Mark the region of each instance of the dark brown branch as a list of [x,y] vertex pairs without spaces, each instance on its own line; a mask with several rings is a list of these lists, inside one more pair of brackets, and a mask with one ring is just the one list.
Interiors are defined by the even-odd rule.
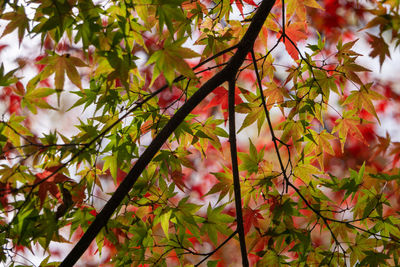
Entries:
[[216,74],[202,86],[193,95],[174,115],[154,139],[135,164],[109,200],[100,212],[82,237],[60,265],[62,267],[69,266],[73,266],[83,254],[100,231],[107,223],[112,215],[127,195],[143,171],[164,143],[190,112],[209,94],[218,86],[236,76],[238,70],[244,61],[245,57],[252,49],[255,41],[276,0],[264,0],[255,14],[247,31],[240,42],[238,43],[237,50],[228,63],[220,72]]
[[235,200],[236,217],[237,225],[237,230],[239,235],[239,239],[242,259],[242,265],[245,267],[250,266],[248,261],[243,222],[242,206],[241,193],[240,180],[238,167],[237,150],[236,137],[235,114],[235,77],[232,77],[229,81],[228,101],[229,111],[229,138],[231,154],[232,169]]

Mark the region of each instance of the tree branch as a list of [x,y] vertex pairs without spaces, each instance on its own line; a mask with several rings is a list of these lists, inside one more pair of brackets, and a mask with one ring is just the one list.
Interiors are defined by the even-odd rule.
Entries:
[[237,231],[238,230],[236,230],[217,247],[205,257],[199,262],[193,266],[197,267],[198,266],[206,260],[216,252],[223,246],[231,239],[236,235]]
[[235,76],[229,80],[228,102],[229,108],[229,140],[230,144],[231,156],[233,178],[235,201],[236,214],[237,228],[239,238],[242,260],[242,265],[245,267],[249,266],[249,262],[248,262],[246,245],[245,240],[245,236],[243,222],[242,206],[241,195],[240,180],[238,167],[237,152],[236,138],[235,115]]
[[217,87],[232,77],[235,77],[239,68],[243,63],[246,56],[251,50],[260,31],[276,0],[264,0],[256,12],[248,29],[238,45],[237,50],[228,63],[220,72],[216,74],[202,86],[193,95],[174,115],[160,132],[154,139],[137,161],[130,171],[100,212],[82,237],[60,265],[62,267],[74,265],[89,246],[103,227],[105,226],[112,215],[132,188],[143,171],[164,143],[190,112],[209,94]]
[[333,232],[328,222],[328,219],[324,216],[309,203],[301,193],[299,189],[289,181],[289,178],[284,167],[282,158],[280,154],[277,142],[279,139],[275,135],[272,125],[269,112],[266,106],[265,97],[263,93],[261,79],[258,72],[255,55],[253,50],[251,50],[251,53],[258,84],[259,89],[261,97],[262,105],[267,118],[268,124],[272,138],[279,163],[286,186],[286,193],[288,190],[288,186],[292,187],[295,191],[305,203],[317,216],[321,218],[326,226],[335,242],[341,249],[344,255],[346,252],[337,238]]
[[261,98],[262,105],[266,116],[271,135],[272,139],[279,163],[286,186],[286,193],[288,190],[289,178],[286,173],[286,168],[284,167],[282,158],[279,151],[278,142],[279,138],[276,138],[273,128],[269,112],[265,101],[265,97],[262,88],[262,84],[261,79],[259,74],[256,60],[254,52],[252,48],[251,52],[253,63],[258,85]]

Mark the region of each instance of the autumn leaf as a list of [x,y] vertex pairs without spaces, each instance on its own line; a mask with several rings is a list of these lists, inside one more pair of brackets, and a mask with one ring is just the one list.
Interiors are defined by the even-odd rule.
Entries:
[[312,135],[312,139],[306,146],[305,151],[307,154],[313,152],[314,152],[315,156],[317,159],[319,164],[322,171],[324,171],[324,154],[327,153],[331,155],[335,155],[335,153],[332,147],[330,140],[335,139],[335,138],[336,137],[329,133],[325,130],[324,130],[319,133],[315,132],[314,130],[310,130],[310,131]]
[[50,105],[45,98],[52,94],[53,94],[57,91],[56,90],[49,88],[36,88],[32,89],[31,87],[31,89],[27,91],[27,92],[22,99],[21,104],[22,107],[27,107],[32,113],[36,114],[37,112],[36,106],[37,107],[43,109],[56,109]]
[[87,67],[87,65],[80,59],[69,54],[57,55],[45,57],[36,63],[46,65],[42,72],[41,77],[40,75],[41,80],[45,79],[53,73],[55,73],[54,83],[55,83],[56,90],[63,90],[64,86],[65,77],[65,73],[72,83],[76,85],[79,89],[83,90],[81,83],[81,78],[79,73],[75,67]]
[[372,102],[372,100],[380,100],[384,99],[384,97],[378,93],[370,89],[372,85],[372,82],[361,87],[360,90],[356,91],[351,91],[351,93],[344,102],[343,105],[347,105],[351,103],[355,109],[359,111],[363,108],[371,114],[375,116],[375,117],[378,121],[380,124],[380,121],[377,114],[376,113],[375,108]]
[[339,94],[339,92],[337,86],[335,82],[335,78],[332,76],[328,76],[326,71],[316,70],[314,70],[314,74],[315,78],[317,81],[319,89],[321,89],[323,96],[324,99],[329,100],[331,90],[332,91],[336,93]]
[[233,184],[231,171],[226,168],[224,168],[224,172],[210,173],[212,174],[217,178],[219,182],[214,185],[206,194],[205,196],[217,193],[219,193],[219,197],[218,202],[222,200],[227,194],[231,195],[233,191],[232,184]]
[[[205,108],[206,109],[208,109],[216,106],[220,106],[223,111],[223,113],[225,121],[227,120],[228,116],[228,90],[221,86],[214,89],[213,94],[216,94]],[[235,89],[235,105],[237,105],[241,103],[243,103],[243,101],[239,95],[241,92],[237,86]]]
[[289,20],[295,13],[302,20],[306,20],[306,7],[316,8],[319,9],[323,10],[323,8],[318,4],[316,0],[290,0],[285,3],[287,3],[286,14],[286,19]]
[[19,69],[17,68],[6,73],[4,71],[4,67],[3,63],[1,63],[0,68],[0,86],[7,86],[17,82],[18,80],[18,78],[14,76],[14,73]]
[[386,136],[385,137],[379,136],[377,136],[378,142],[373,148],[375,151],[372,157],[373,158],[379,155],[379,154],[384,155],[387,151],[391,143],[391,138],[388,132],[386,132]]
[[57,183],[61,183],[63,182],[70,181],[70,178],[59,172],[55,173],[55,171],[57,171],[59,167],[55,165],[55,167],[48,168],[44,171],[35,175],[36,177],[34,184],[36,184],[40,183],[39,185],[38,196],[40,200],[40,208],[43,206],[44,202],[49,192],[52,195],[57,199],[61,199],[61,196],[60,191],[57,185]]
[[279,125],[279,129],[284,131],[279,139],[286,144],[291,139],[293,144],[296,149],[296,150],[300,151],[302,146],[302,137],[306,132],[305,126],[304,126],[302,121],[286,120],[288,121],[281,122],[283,123]]
[[259,153],[250,138],[249,140],[249,153],[238,152],[238,155],[241,161],[240,170],[247,171],[248,174],[254,173],[257,174],[259,170],[260,166],[258,165],[263,161],[264,153],[264,149],[261,149]]
[[200,55],[189,48],[181,47],[187,38],[183,38],[176,41],[169,40],[166,41],[162,50],[158,50],[151,55],[146,64],[151,64],[155,63],[155,69],[151,83],[152,84],[158,76],[162,73],[166,79],[169,84],[171,84],[175,77],[175,70],[176,70],[183,75],[196,80],[196,76],[193,71],[188,64],[184,59],[187,58],[193,58],[200,57]]
[[[289,98],[289,95],[284,87],[282,87],[278,86],[275,82],[270,82],[266,84],[266,89],[263,91],[264,95],[267,99],[266,103],[267,105],[268,110],[269,110],[275,105],[273,104],[278,104],[278,105],[283,103],[285,97]],[[283,114],[283,107],[280,107],[280,108]]]
[[[294,60],[298,60],[299,58],[298,52],[296,48],[296,46],[299,41],[307,39],[308,37],[307,35],[306,24],[302,22],[296,22],[288,25],[285,29],[285,35],[282,40],[282,42],[284,42],[286,49],[289,54]],[[282,31],[281,34],[283,34]]]
[[25,10],[23,6],[19,6],[15,12],[11,12],[5,13],[0,16],[1,19],[8,20],[10,21],[5,28],[1,37],[2,37],[12,32],[16,29],[18,29],[18,35],[19,43],[20,45],[22,41],[25,33],[25,30],[29,30],[29,20],[25,14]]
[[[356,46],[357,36],[370,43],[374,63],[382,65],[390,55],[389,43],[400,46],[398,0],[345,1],[325,0],[256,0],[187,1],[183,0],[95,1],[15,1],[0,1],[0,17],[4,23],[0,37],[0,108],[4,114],[0,122],[0,214],[1,241],[12,246],[0,247],[0,265],[19,261],[28,262],[32,256],[45,258],[42,253],[58,256],[65,253],[49,242],[76,243],[83,246],[78,254],[74,248],[65,261],[78,261],[81,253],[86,252],[80,263],[97,262],[120,265],[234,265],[243,260],[243,266],[292,266],[399,265],[400,216],[398,206],[400,146],[393,135],[377,137],[388,120],[392,129],[400,119],[400,114],[395,108],[400,101],[396,77],[379,78],[370,71],[377,69],[357,59],[366,52]],[[227,131],[228,101],[227,81],[235,78],[236,153],[230,153],[235,141]],[[53,112],[54,93],[65,96],[65,103]],[[19,38],[22,50],[15,49],[11,36]],[[38,259],[42,266],[58,265],[48,259]],[[370,34],[357,34],[360,29],[370,28]],[[375,103],[381,94],[391,99]],[[232,183],[237,174],[241,183]],[[73,106],[67,112],[63,105]],[[257,57],[252,63],[251,52]]]
[[250,5],[257,7],[258,5],[252,0],[230,0],[230,2],[231,6],[234,1],[236,5],[240,12],[242,16],[243,17],[244,17],[243,10],[243,2],[244,2]]
[[313,175],[316,175],[320,173],[320,172],[317,167],[313,166],[308,160],[303,162],[298,162],[298,163],[294,169],[293,172],[295,176],[296,177],[302,180],[303,183],[307,185],[310,183],[313,178]]
[[369,38],[368,41],[372,49],[372,50],[369,55],[373,58],[380,56],[379,57],[380,66],[382,67],[383,63],[384,62],[386,58],[391,58],[390,55],[389,47],[384,40],[382,36],[378,37],[371,34],[367,33]]
[[259,227],[258,220],[262,220],[263,218],[263,217],[258,209],[253,209],[249,207],[247,207],[247,208],[243,210],[243,215],[244,233],[246,234],[249,232],[252,226]]
[[335,122],[336,124],[332,130],[332,134],[338,132],[341,144],[342,150],[343,152],[344,150],[344,145],[346,141],[347,137],[349,133],[351,134],[358,139],[368,145],[360,130],[358,128],[361,119],[356,115],[356,111],[354,110],[350,110],[352,111],[346,111],[343,113],[343,117],[336,120]]

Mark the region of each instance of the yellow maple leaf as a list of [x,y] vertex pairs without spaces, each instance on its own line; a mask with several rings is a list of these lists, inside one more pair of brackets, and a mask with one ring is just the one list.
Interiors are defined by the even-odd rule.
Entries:
[[378,93],[370,89],[371,85],[372,87],[372,82],[361,87],[360,90],[356,91],[351,91],[351,93],[349,97],[344,101],[343,105],[353,104],[354,108],[358,110],[358,111],[362,109],[363,107],[366,111],[375,116],[375,117],[378,121],[380,124],[380,121],[376,113],[372,100],[380,100],[384,99],[384,97]]

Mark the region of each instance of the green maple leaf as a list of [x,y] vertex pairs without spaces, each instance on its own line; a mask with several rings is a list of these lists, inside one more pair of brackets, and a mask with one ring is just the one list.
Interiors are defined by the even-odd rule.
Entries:
[[148,64],[155,63],[153,78],[151,83],[153,83],[160,73],[163,73],[168,83],[171,84],[175,77],[175,70],[176,70],[183,75],[196,80],[196,76],[193,71],[188,64],[184,59],[187,58],[193,58],[201,56],[192,50],[181,46],[186,41],[187,37],[174,42],[171,42],[171,40],[167,40],[165,44],[163,49],[157,51],[151,55],[147,63]]
[[364,250],[363,253],[365,253],[367,256],[361,261],[360,266],[365,266],[367,265],[372,267],[383,266],[387,264],[386,260],[391,258],[389,256],[383,253],[375,252],[377,251]]

